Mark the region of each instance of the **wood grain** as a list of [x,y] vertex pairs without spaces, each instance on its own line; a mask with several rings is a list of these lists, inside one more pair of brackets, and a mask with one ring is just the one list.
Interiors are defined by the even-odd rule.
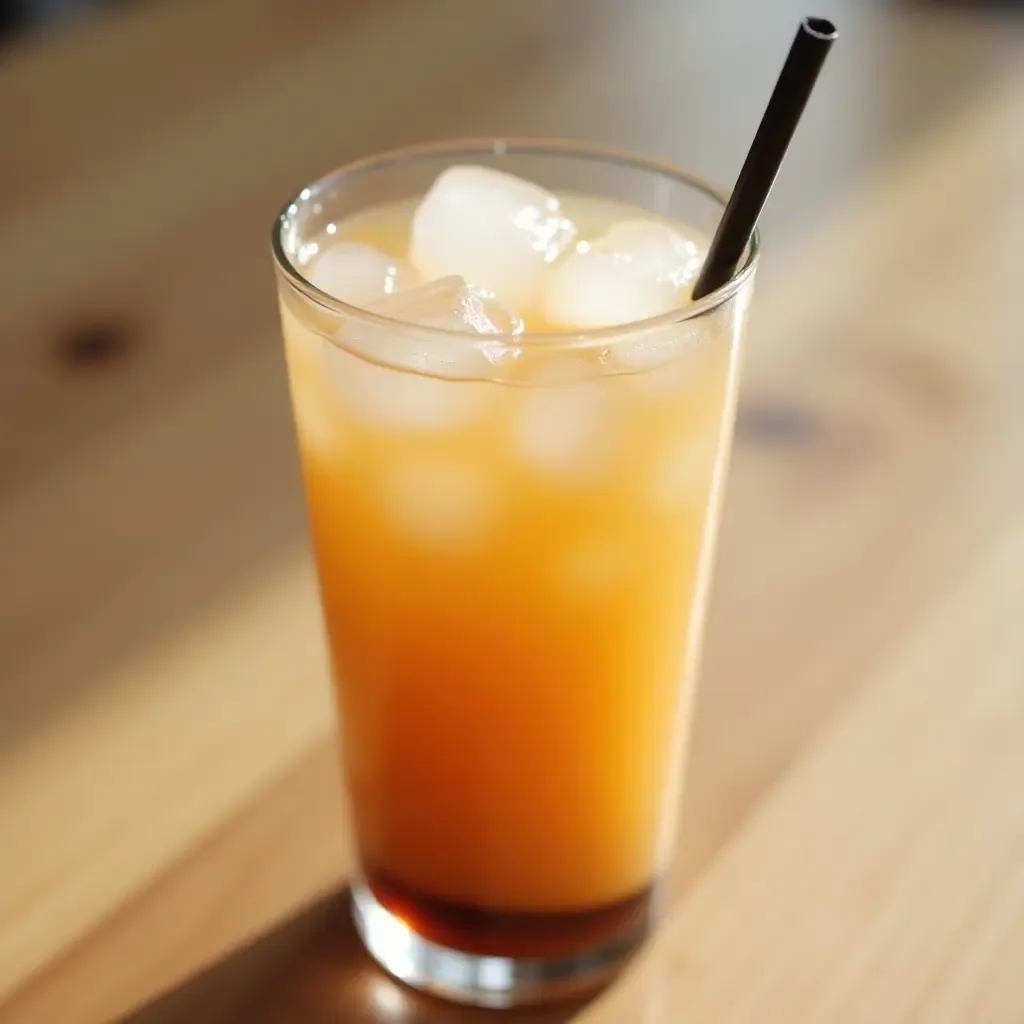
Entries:
[[[307,0],[295,21],[276,0],[161,4],[18,53],[0,68],[0,81],[34,89],[26,145],[0,170],[0,653],[0,1020],[14,1024],[107,1021],[263,932],[268,938],[150,1010],[144,1020],[339,1020],[331,995],[344,988],[343,1020],[477,1020],[408,995],[371,970],[330,899],[280,931],[275,924],[343,882],[348,859],[333,756],[323,650],[304,535],[264,234],[271,210],[292,185],[359,151],[456,130],[570,130],[686,157],[688,140],[666,136],[663,112],[626,103],[661,82],[709,81],[730,73],[666,31],[697,23],[650,0],[628,13],[610,3],[561,6],[543,23],[502,4],[463,24],[479,45],[453,62],[448,28],[466,4],[387,6],[393,17]],[[1024,243],[1022,77],[996,73],[1005,42],[988,23],[973,36],[954,20],[930,27],[945,90],[964,88],[957,114],[914,116],[931,130],[856,178],[824,212],[805,218],[763,266],[716,588],[670,920],[650,951],[606,998],[544,1019],[716,1020],[1016,1022],[1024,1017],[1024,994],[1012,954],[1022,935],[1021,822],[1010,781],[1020,776],[1022,648],[1009,623],[1020,602],[1024,368],[1012,269]],[[122,89],[125,74],[173,83],[177,54],[190,39],[202,66],[179,103]],[[107,361],[71,363],[60,355],[69,330],[108,323],[124,344]],[[888,144],[899,116],[880,129],[867,115],[849,137],[811,121],[808,134],[837,162],[852,137]],[[839,65],[847,112],[863,111],[865,71]],[[641,67],[644,73],[597,113],[598,84]],[[853,39],[909,22],[852,12]],[[759,112],[742,87],[723,101],[741,123]],[[716,133],[686,99],[680,115],[699,141]],[[77,125],[96,108],[109,112],[93,143]],[[698,163],[730,165],[734,152],[698,145]],[[774,71],[774,55],[739,53],[750,71]],[[724,40],[733,8],[699,22]],[[375,89],[373,106],[343,88],[356,79]],[[64,67],[81,79],[81,93],[67,92]],[[0,88],[0,110],[16,115],[11,92]],[[323,131],[330,118],[345,124],[344,138]],[[287,146],[269,131],[287,123]],[[385,54],[404,71],[385,75]]]
[[[1016,964],[1024,912],[1024,805],[1016,799],[1024,752],[1020,739],[1024,725],[1024,649],[1013,634],[1024,589],[1024,575],[1006,569],[1024,564],[1024,527],[1019,524],[983,551],[908,634],[873,679],[819,735],[693,885],[645,953],[614,987],[590,1006],[571,1005],[503,1016],[514,1021],[676,1021],[681,1013],[707,1021],[888,1022],[1018,1021],[1024,1002]],[[339,899],[312,908],[191,984],[132,1018],[134,1024],[176,1021],[224,1022],[335,1021],[470,1022],[492,1018],[417,997],[379,974],[361,952]],[[212,863],[208,856],[193,864],[201,872]]]
[[[638,965],[610,997],[581,1019],[589,1021],[694,1019],[744,1024],[771,1019],[801,1022],[980,1020],[1011,1023],[1024,1011],[1024,987],[988,985],[1018,956],[1006,924],[1024,914],[1024,803],[1017,798],[1024,765],[1024,647],[1013,635],[1024,592],[1024,523],[988,546],[903,642],[834,723],[822,730],[806,753],[713,863]],[[988,958],[956,956],[981,945]]]
[[283,912],[302,905],[339,884],[350,862],[334,744],[324,741],[260,793],[259,799],[203,842],[186,860],[166,871],[146,892],[104,921],[54,969],[47,969],[6,1004],[0,1004],[0,1020],[29,1024],[70,1018],[90,1022],[112,1020],[129,1007],[143,1002],[153,991],[179,982],[238,943],[240,937],[257,934],[277,924]]

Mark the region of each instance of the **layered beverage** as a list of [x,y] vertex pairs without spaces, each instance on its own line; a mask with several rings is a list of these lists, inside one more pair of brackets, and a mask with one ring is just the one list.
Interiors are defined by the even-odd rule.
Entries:
[[697,304],[689,301],[708,235],[680,220],[670,194],[694,189],[714,213],[718,200],[699,185],[640,162],[624,161],[625,178],[644,176],[659,187],[599,191],[573,167],[599,165],[602,157],[570,149],[538,157],[532,181],[505,148],[473,153],[441,150],[408,157],[412,172],[393,162],[363,165],[304,191],[283,213],[277,236],[281,309],[299,450],[337,693],[346,788],[361,864],[355,895],[357,921],[371,952],[399,977],[461,999],[498,1004],[543,996],[612,965],[643,935],[670,852],[712,550],[732,426],[741,333],[753,276],[753,253],[732,283]]

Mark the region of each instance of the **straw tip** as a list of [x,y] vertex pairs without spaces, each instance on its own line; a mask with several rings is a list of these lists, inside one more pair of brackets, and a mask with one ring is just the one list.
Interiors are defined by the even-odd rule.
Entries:
[[825,17],[808,16],[803,19],[801,27],[803,31],[818,40],[830,42],[835,40],[839,33],[834,23]]

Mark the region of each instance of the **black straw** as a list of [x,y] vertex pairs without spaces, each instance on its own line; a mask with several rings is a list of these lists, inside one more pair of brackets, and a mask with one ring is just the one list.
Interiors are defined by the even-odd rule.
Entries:
[[734,272],[745,251],[827,54],[838,33],[833,23],[824,18],[808,17],[802,21],[737,180],[693,291],[692,299],[699,299],[726,283]]

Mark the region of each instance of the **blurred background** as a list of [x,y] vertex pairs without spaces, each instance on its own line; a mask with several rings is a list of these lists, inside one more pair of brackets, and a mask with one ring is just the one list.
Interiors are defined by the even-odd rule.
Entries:
[[[0,826],[23,838],[0,846],[0,998],[292,765],[331,729],[274,301],[268,232],[282,200],[333,166],[375,150],[448,135],[578,136],[649,152],[726,185],[734,180],[800,16],[831,16],[842,32],[762,220],[765,242],[742,422],[770,445],[824,437],[791,479],[740,454],[730,498],[708,655],[708,729],[742,685],[745,655],[793,685],[767,715],[787,734],[758,761],[743,761],[745,729],[722,729],[737,742],[714,756],[698,740],[693,811],[709,835],[780,766],[800,730],[832,699],[820,673],[804,683],[785,667],[797,613],[744,571],[748,552],[785,548],[799,538],[791,510],[844,480],[829,475],[843,460],[901,451],[918,466],[938,435],[917,432],[916,405],[957,392],[955,371],[927,363],[936,320],[913,321],[914,358],[883,360],[892,334],[875,337],[878,407],[855,406],[844,388],[854,363],[815,364],[821,353],[844,346],[866,296],[892,295],[905,268],[924,266],[914,296],[948,294],[960,221],[935,218],[934,232],[907,252],[897,226],[859,253],[878,270],[856,277],[852,301],[814,322],[781,316],[772,295],[800,304],[792,253],[845,215],[905,153],[959,123],[1022,65],[1022,4],[918,0],[770,0],[0,0],[0,791]],[[804,599],[887,560],[874,521],[829,533],[800,582]],[[933,578],[917,569],[899,576],[919,589],[893,590],[886,625],[867,624],[878,643]],[[931,500],[924,490],[912,500],[895,486],[879,514],[914,528]],[[739,653],[728,641],[723,605],[764,626]],[[968,215],[996,223],[1010,201],[984,211],[981,197]],[[833,506],[807,512],[838,523]],[[989,195],[1021,188],[995,179]],[[832,245],[812,251],[827,269]],[[764,711],[752,690],[743,707]]]
[[[75,133],[97,159],[114,158],[124,147],[145,146],[144,124],[121,121],[114,109],[101,136],[82,104],[103,98],[103,88],[164,93],[145,119],[153,131],[167,118],[201,117],[239,92],[272,94],[281,71],[290,78],[288,98],[307,109],[298,116],[339,126],[323,140],[341,158],[368,148],[447,134],[542,133],[593,137],[659,152],[723,182],[732,180],[796,21],[808,8],[794,0],[692,0],[688,2],[597,0],[564,3],[455,0],[321,3],[311,0],[275,6],[261,3],[234,12],[225,0],[167,5],[165,0],[3,0],[0,10],[5,62],[13,66],[37,48],[75,48],[77,64],[68,63],[66,94],[25,96],[17,125],[30,145],[46,127],[43,112],[77,107],[82,118]],[[890,143],[930,122],[1020,53],[1015,0],[823,0],[813,9],[838,21],[844,46],[837,50],[768,215],[768,228],[810,214],[830,192],[858,173]],[[146,64],[146,78],[136,76],[160,33],[132,34],[160,6],[201,10],[189,48]],[[281,140],[282,125],[264,121],[264,148]],[[89,35],[109,36],[103,47],[71,42]],[[314,65],[333,56],[333,72]],[[18,76],[8,71],[8,90],[18,87]],[[305,166],[295,153],[300,178]]]

